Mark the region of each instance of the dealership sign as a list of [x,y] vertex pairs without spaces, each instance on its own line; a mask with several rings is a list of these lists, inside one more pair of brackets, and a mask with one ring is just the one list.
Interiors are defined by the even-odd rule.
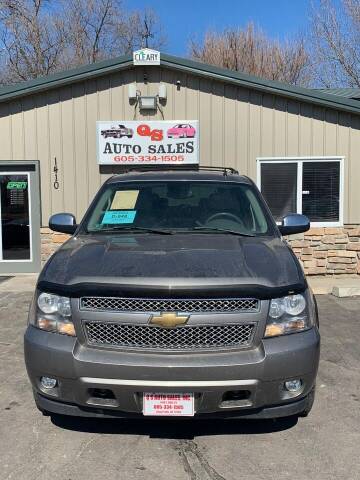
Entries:
[[199,164],[199,129],[197,120],[149,121],[131,121],[120,120],[116,121],[97,121],[97,160],[100,165],[166,165]]
[[147,48],[142,48],[144,49],[138,50],[133,52],[133,61],[134,65],[160,65],[160,52],[158,51]]

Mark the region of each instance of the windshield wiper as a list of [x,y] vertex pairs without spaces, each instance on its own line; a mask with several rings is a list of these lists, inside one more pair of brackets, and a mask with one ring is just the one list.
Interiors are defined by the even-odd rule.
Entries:
[[215,228],[203,226],[197,226],[192,230],[197,230],[212,233],[212,232],[221,233],[231,234],[234,235],[248,237],[255,237],[255,235],[251,234],[244,233],[232,230],[227,229]]
[[91,232],[88,233],[99,233],[117,231],[126,231],[127,233],[132,232],[139,232],[150,233],[168,235],[172,235],[173,233],[172,231],[159,229],[150,228],[135,226],[126,226],[114,225],[113,227],[91,231]]

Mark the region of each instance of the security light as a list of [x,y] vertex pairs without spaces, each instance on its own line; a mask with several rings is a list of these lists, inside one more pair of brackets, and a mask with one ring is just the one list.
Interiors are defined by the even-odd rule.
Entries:
[[166,85],[164,83],[160,83],[159,88],[159,92],[158,94],[159,100],[166,100],[167,96],[167,94]]
[[139,96],[139,106],[140,110],[156,110],[157,108],[157,98],[154,96]]
[[[158,103],[158,98],[162,98],[162,99],[166,98],[166,85],[160,85],[159,90],[159,95],[153,96],[143,96],[137,88],[137,84],[135,82],[128,85],[128,97],[131,104],[135,104],[135,109],[138,104],[140,110],[156,110]],[[162,97],[159,96],[161,92]]]
[[137,96],[137,92],[136,83],[132,83],[128,85],[128,94],[129,100],[136,100]]

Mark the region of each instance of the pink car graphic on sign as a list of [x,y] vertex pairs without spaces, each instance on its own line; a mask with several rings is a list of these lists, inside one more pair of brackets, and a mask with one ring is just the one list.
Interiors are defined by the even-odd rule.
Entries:
[[194,138],[196,132],[194,127],[189,124],[178,124],[173,127],[167,130],[167,137],[170,138]]

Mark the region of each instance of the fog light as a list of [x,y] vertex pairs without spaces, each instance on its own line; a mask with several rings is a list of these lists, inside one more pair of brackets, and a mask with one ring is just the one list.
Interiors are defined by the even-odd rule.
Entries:
[[287,390],[294,393],[299,391],[301,389],[302,385],[302,381],[299,379],[294,379],[292,380],[286,381],[284,384],[286,390]]
[[41,386],[46,389],[51,389],[57,386],[57,381],[56,379],[51,377],[44,376],[40,378],[41,384]]

